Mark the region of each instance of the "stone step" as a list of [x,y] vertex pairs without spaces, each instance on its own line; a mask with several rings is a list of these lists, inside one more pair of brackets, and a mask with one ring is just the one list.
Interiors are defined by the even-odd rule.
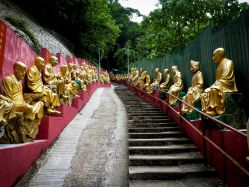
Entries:
[[175,166],[179,165],[188,164],[196,164],[203,163],[203,158],[199,152],[192,152],[188,153],[180,153],[164,155],[130,155],[129,158],[129,165],[132,166],[171,166],[175,165]]
[[128,124],[126,124],[130,127],[128,128],[134,128],[138,127],[139,129],[139,127],[144,128],[149,128],[153,127],[151,128],[156,127],[154,128],[159,127],[177,127],[177,124],[174,122],[157,123],[138,123],[128,122]]
[[174,127],[153,127],[147,128],[149,127],[145,128],[130,128],[127,130],[131,133],[135,133],[146,132],[158,132],[173,131],[179,131],[180,129],[180,128],[176,126]]
[[130,119],[129,118],[128,123],[132,123],[130,122],[135,123],[160,123],[173,122],[173,120],[172,120],[168,118],[169,119],[165,118],[167,119]]
[[129,116],[129,120],[159,120],[163,119],[172,120],[170,119],[165,115],[166,116],[161,115],[161,116],[156,115],[148,116],[145,115],[141,116],[136,116],[132,115],[134,116]]
[[216,173],[214,169],[209,167],[206,167],[202,164],[188,164],[190,165],[170,166],[130,166],[129,169],[129,179],[132,180],[175,180],[185,178],[209,177],[213,177]]
[[167,117],[167,115],[161,112],[146,112],[140,111],[142,112],[137,112],[129,113],[128,115],[129,117],[138,116],[163,116]]
[[223,182],[219,179],[215,177],[209,177],[207,178],[185,178],[174,180],[144,180],[146,181],[138,180],[133,180],[129,181],[129,187],[227,187],[227,185],[223,184]]
[[129,146],[161,146],[172,145],[187,144],[191,142],[190,139],[184,138],[158,138],[156,139],[129,139]]
[[129,138],[148,138],[146,139],[153,138],[160,138],[175,137],[180,137],[181,135],[182,134],[178,131],[173,131],[169,132],[151,132],[135,133],[129,133]]
[[175,145],[157,146],[129,146],[129,154],[149,154],[153,155],[168,154],[178,153],[189,152],[195,152],[200,150],[194,145],[192,144],[182,144],[180,145]]

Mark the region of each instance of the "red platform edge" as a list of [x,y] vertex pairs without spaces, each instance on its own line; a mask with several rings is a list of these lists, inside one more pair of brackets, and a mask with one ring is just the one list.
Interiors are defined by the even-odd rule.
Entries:
[[32,165],[41,155],[47,148],[58,136],[63,130],[72,120],[83,107],[85,106],[96,89],[102,87],[110,87],[112,83],[108,84],[103,84],[96,82],[87,86],[88,90],[85,92],[79,92],[79,98],[73,99],[72,106],[62,105],[57,109],[62,112],[60,116],[44,116],[39,127],[39,132],[35,141],[29,143],[21,144],[13,144],[3,145],[0,149],[0,163],[1,167],[0,172],[0,187],[6,187],[13,186],[17,181],[20,178],[25,174]]

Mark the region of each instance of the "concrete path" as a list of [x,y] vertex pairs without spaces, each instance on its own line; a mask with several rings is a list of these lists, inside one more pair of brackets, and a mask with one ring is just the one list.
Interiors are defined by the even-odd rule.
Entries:
[[123,187],[128,186],[128,166],[126,118],[126,112],[125,107],[115,93],[112,88],[101,88],[97,89],[85,107],[64,130],[61,134],[59,138],[53,146],[41,160],[41,166],[37,172],[25,186],[38,187],[60,187],[62,186],[67,187],[72,186],[85,187],[98,187],[102,186],[115,187]]

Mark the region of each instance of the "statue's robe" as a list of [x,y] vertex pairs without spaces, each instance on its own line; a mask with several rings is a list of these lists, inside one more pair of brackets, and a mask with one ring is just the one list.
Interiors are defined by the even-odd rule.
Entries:
[[234,70],[234,66],[232,61],[228,59],[224,58],[220,63],[217,68],[216,73],[216,80],[214,84],[211,87],[207,88],[201,96],[202,106],[202,110],[210,115],[220,115],[224,113],[225,113],[225,93],[232,92],[236,92],[238,91],[236,86]]
[[59,98],[57,94],[52,92],[52,91],[43,85],[41,73],[40,72],[35,65],[28,69],[27,74],[27,82],[28,86],[32,91],[33,92],[38,94],[42,94],[43,95],[44,103],[46,107],[50,107],[54,108],[59,106],[60,105],[59,100]]
[[37,118],[42,118],[43,114],[43,102],[39,101],[37,102],[33,105],[26,103],[23,96],[22,85],[21,81],[18,81],[14,75],[10,75],[12,76],[8,76],[4,79],[2,84],[3,94],[5,96],[12,100],[15,106],[16,110],[16,112],[24,112],[24,117],[29,119],[33,120]]

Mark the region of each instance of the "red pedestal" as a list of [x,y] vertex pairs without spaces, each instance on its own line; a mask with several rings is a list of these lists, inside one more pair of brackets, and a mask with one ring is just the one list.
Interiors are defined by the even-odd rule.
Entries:
[[72,107],[76,108],[78,111],[78,112],[83,108],[85,104],[81,98],[74,98],[72,102]]
[[0,147],[0,163],[1,167],[0,172],[0,186],[3,187],[8,187],[14,185],[17,179],[23,176],[37,159],[39,158],[46,148],[46,140],[36,140],[36,141],[29,143],[22,144],[6,145],[6,147]]
[[40,125],[39,126],[39,131],[37,136],[36,139],[47,139],[47,145],[49,145],[60,133],[63,129],[65,125],[63,121],[63,117],[62,117],[44,116],[42,120]]

